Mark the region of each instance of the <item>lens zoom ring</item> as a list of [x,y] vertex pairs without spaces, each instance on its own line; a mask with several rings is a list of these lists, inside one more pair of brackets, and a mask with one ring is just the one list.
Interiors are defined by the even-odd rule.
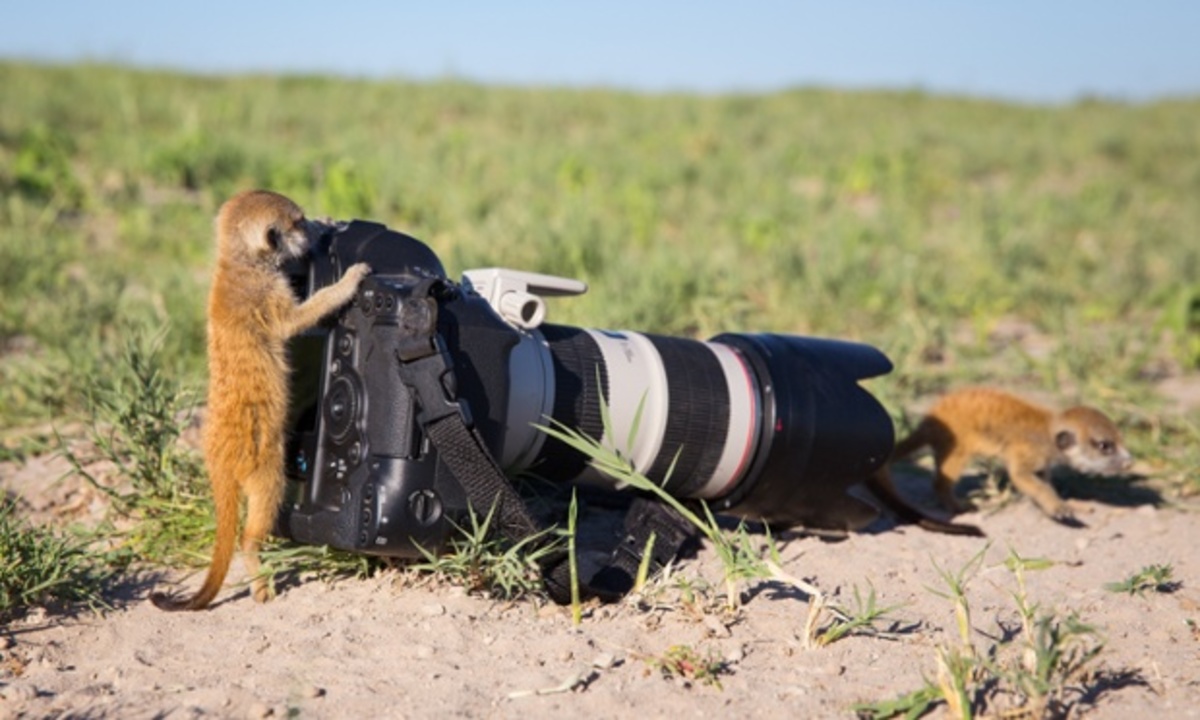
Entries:
[[[539,328],[548,344],[552,356],[555,380],[555,398],[552,415],[555,421],[595,439],[600,439],[604,431],[601,416],[601,397],[606,403],[610,397],[607,369],[600,349],[588,333],[577,327],[543,324]],[[587,467],[587,457],[554,438],[547,438],[532,471],[552,481],[566,481],[578,477]]]
[[715,355],[701,342],[678,338],[647,335],[659,353],[667,378],[668,412],[662,445],[647,475],[660,483],[673,462],[675,463],[667,489],[676,497],[694,497],[715,472],[728,438],[730,414],[729,392],[723,371]]

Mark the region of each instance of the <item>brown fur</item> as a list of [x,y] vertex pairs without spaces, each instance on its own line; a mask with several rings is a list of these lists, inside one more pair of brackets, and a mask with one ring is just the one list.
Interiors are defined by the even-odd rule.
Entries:
[[[942,505],[952,513],[963,510],[952,490],[971,460],[977,457],[993,457],[1002,460],[1015,487],[1034,501],[1043,512],[1063,524],[1079,525],[1068,505],[1059,497],[1050,482],[1050,472],[1054,466],[1065,465],[1087,474],[1112,475],[1128,470],[1132,459],[1122,443],[1119,430],[1109,418],[1094,408],[1078,406],[1058,412],[1033,404],[1003,391],[976,387],[951,393],[938,400],[910,436],[897,443],[891,461],[903,459],[926,445],[932,448],[935,464],[934,489]],[[872,480],[891,484],[886,465]]]
[[[352,299],[360,282],[371,269],[361,263],[349,268],[337,283],[322,289],[300,304],[280,266],[287,260],[308,252],[311,229],[300,208],[287,197],[266,191],[242,191],[223,205],[216,219],[217,258],[208,307],[208,342],[209,380],[203,451],[215,501],[217,530],[211,566],[200,590],[191,598],[175,599],[156,592],[150,599],[164,610],[197,610],[206,607],[219,592],[234,554],[241,493],[248,499],[241,545],[249,573],[257,575],[259,547],[273,526],[284,489],[284,429],[289,402],[286,340],[309,328]],[[251,587],[256,601],[268,600],[272,590],[263,578],[255,578]]]

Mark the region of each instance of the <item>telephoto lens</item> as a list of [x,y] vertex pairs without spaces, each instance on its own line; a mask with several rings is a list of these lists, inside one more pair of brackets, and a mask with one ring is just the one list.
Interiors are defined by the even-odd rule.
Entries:
[[[726,333],[704,341],[638,332],[592,329],[545,323],[545,298],[583,293],[587,286],[577,280],[497,268],[466,271],[460,284],[449,280],[436,254],[419,240],[374,223],[357,221],[327,226],[311,255],[289,268],[295,293],[305,297],[338,280],[343,270],[363,261],[373,269],[354,300],[333,320],[293,340],[290,347],[293,370],[287,475],[295,482],[280,520],[283,533],[298,540],[384,555],[414,556],[443,542],[453,524],[468,513],[468,495],[427,434],[428,403],[457,414],[505,472],[534,474],[554,482],[589,482],[624,489],[590,465],[586,457],[542,430],[555,425],[575,430],[620,453],[637,470],[678,498],[703,499],[715,511],[774,524],[845,530],[860,528],[876,516],[875,508],[846,492],[884,463],[894,443],[891,417],[859,382],[891,371],[890,361],[874,347],[844,341],[775,334]],[[422,401],[411,381],[417,356],[438,368],[421,382]]]
[[[534,332],[534,342],[549,358],[514,365],[505,458],[514,469],[529,469],[546,478],[613,483],[588,465],[583,455],[537,431],[521,431],[538,423],[516,419],[541,413],[620,452],[633,467],[677,497],[705,499],[714,510],[754,520],[833,529],[857,529],[876,517],[874,507],[845,494],[846,488],[868,476],[886,460],[893,444],[892,421],[884,409],[858,382],[891,371],[891,362],[874,347],[844,341],[772,334],[722,334],[706,342],[634,332],[585,329],[544,324]],[[601,398],[609,414],[610,437],[606,437],[601,414]],[[540,381],[529,377],[531,368],[546,368]]]

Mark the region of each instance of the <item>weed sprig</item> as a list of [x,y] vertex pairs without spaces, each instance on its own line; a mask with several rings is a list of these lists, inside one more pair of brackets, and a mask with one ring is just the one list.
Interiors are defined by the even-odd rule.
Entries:
[[47,528],[31,527],[20,519],[15,501],[6,499],[0,502],[0,621],[5,621],[27,608],[52,602],[83,602],[95,607],[103,606],[102,589],[113,573],[103,557],[90,551],[85,540],[57,533]]
[[1022,629],[1014,640],[996,642],[982,650],[975,644],[967,591],[969,580],[980,569],[986,547],[955,573],[935,566],[949,592],[930,590],[953,601],[958,631],[958,642],[937,647],[934,660],[934,677],[919,688],[896,699],[858,705],[853,709],[863,718],[919,717],[939,703],[945,703],[949,716],[962,720],[984,715],[1009,717],[1066,717],[1074,702],[1085,695],[1085,689],[1098,677],[1095,663],[1104,646],[1095,628],[1083,623],[1073,611],[1064,617],[1043,611],[1027,595],[1025,572],[1043,569],[1053,564],[1043,559],[1022,558],[1012,550],[1005,562],[1017,586],[1012,595]]
[[90,439],[100,458],[113,467],[112,477],[104,481],[91,470],[92,461],[61,438],[62,453],[77,474],[110,499],[112,512],[103,534],[120,539],[124,547],[137,559],[162,564],[193,562],[205,557],[213,526],[211,502],[206,491],[202,464],[195,452],[179,443],[194,406],[194,397],[168,374],[161,361],[161,337],[133,331],[105,375],[97,378],[90,402],[93,414]]
[[1169,564],[1152,564],[1142,568],[1122,581],[1105,584],[1105,589],[1115,593],[1127,593],[1131,595],[1144,596],[1146,592],[1163,593],[1172,593],[1182,585],[1173,579],[1173,566]]

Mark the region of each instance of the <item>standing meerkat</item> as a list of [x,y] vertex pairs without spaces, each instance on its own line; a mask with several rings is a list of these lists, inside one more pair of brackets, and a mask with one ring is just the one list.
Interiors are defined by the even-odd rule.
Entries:
[[[370,268],[361,262],[347,269],[340,280],[299,303],[282,268],[284,262],[307,253],[315,229],[295,203],[283,196],[269,191],[253,190],[237,194],[222,206],[216,220],[217,258],[208,305],[208,344],[209,382],[203,444],[205,461],[213,492],[217,529],[211,565],[201,589],[191,598],[176,599],[155,592],[150,600],[163,610],[197,610],[206,607],[220,591],[234,553],[241,493],[248,499],[242,543],[247,568],[252,576],[258,573],[260,545],[274,524],[284,490],[284,430],[289,404],[289,368],[285,341],[307,329],[351,300]],[[272,591],[265,579],[255,577],[252,584],[253,597],[259,602],[269,599]]]
[[[958,390],[939,399],[910,435],[898,443],[889,462],[905,458],[924,446],[932,447],[935,465],[934,489],[942,505],[952,513],[963,510],[952,489],[971,460],[976,457],[994,457],[1002,460],[1015,487],[1034,501],[1042,511],[1060,523],[1073,526],[1082,525],[1051,485],[1050,472],[1056,466],[1065,465],[1085,474],[1114,475],[1128,470],[1132,463],[1131,455],[1123,445],[1118,427],[1105,415],[1092,407],[1076,406],[1058,412],[1033,404],[1006,392],[984,388]],[[891,485],[886,465],[871,481]]]

